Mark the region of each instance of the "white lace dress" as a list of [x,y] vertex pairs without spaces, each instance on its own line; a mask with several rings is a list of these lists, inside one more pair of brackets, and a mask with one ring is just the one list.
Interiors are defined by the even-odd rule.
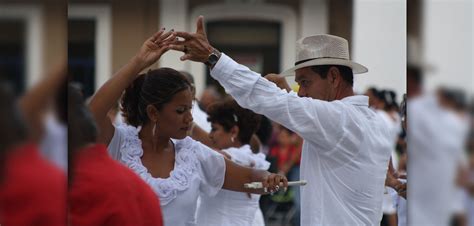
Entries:
[[141,159],[143,152],[141,141],[138,136],[139,128],[123,124],[116,126],[114,135],[108,147],[109,152],[112,157],[129,167],[151,186],[154,191],[159,197],[164,220],[165,226],[188,226],[195,225],[195,214],[198,195],[205,194],[212,197],[217,194],[223,186],[225,173],[225,162],[223,156],[204,145],[188,137],[181,140],[173,140],[175,147],[175,165],[168,178],[154,178],[142,164]]
[[[263,223],[262,215],[256,214],[260,212],[259,201],[260,195],[252,194],[250,198],[249,198],[247,193],[237,192],[226,190],[220,190],[218,194],[212,197],[206,194],[201,195],[201,201],[197,213],[197,222],[199,226],[241,226],[262,225]],[[231,160],[243,166],[257,168],[255,169],[267,170],[271,166],[269,162],[265,160],[265,155],[261,153],[257,154],[253,154],[249,145],[245,145],[239,148],[231,148],[222,150],[231,156]],[[257,215],[260,219],[255,219]]]

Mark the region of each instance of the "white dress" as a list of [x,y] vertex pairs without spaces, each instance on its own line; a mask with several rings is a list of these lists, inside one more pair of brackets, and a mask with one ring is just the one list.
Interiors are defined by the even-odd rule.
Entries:
[[197,101],[193,101],[192,106],[192,111],[193,121],[202,129],[208,133],[210,133],[211,129],[211,123],[207,121],[208,116],[207,113],[200,109],[200,108]]
[[[259,203],[260,195],[252,194],[250,199],[247,193],[237,192],[226,190],[220,190],[216,196],[212,197],[205,195],[201,195],[201,202],[197,214],[197,222],[199,226],[250,226],[253,224],[256,213],[260,210]],[[249,145],[245,145],[239,148],[231,148],[223,150],[225,152],[230,155],[232,161],[240,165],[247,167],[251,166],[256,169],[267,170],[271,166],[269,162],[265,160],[265,154],[253,154]]]
[[67,126],[59,122],[57,118],[53,115],[49,114],[46,119],[45,124],[45,134],[40,144],[40,150],[44,157],[50,161],[55,165],[65,172],[67,172],[68,168],[68,164],[67,139],[67,133],[68,131]]
[[121,124],[115,128],[115,132],[108,148],[112,157],[124,164],[138,174],[154,191],[159,196],[165,226],[190,226],[196,224],[195,218],[195,214],[197,203],[197,199],[200,194],[205,194],[212,197],[217,194],[222,187],[224,182],[225,170],[225,162],[223,156],[204,145],[188,137],[181,140],[173,140],[175,147],[175,165],[168,178],[154,178],[143,165],[140,158],[143,154],[141,142],[138,136],[139,129],[125,124]]
[[[406,226],[407,224],[407,203],[406,199],[400,196],[399,196],[397,192],[393,192],[391,193],[393,200],[393,202],[396,207],[397,214],[397,218],[398,226]],[[404,179],[399,179],[402,183],[406,183],[408,181]]]
[[[398,164],[398,158],[395,150],[397,141],[398,140],[398,136],[402,129],[400,119],[398,116],[396,120],[393,120],[387,112],[383,110],[376,110],[376,112],[383,120],[386,124],[389,129],[389,137],[392,141],[392,150],[391,154],[392,160],[392,165],[396,171],[397,170]],[[383,203],[382,207],[383,213],[388,215],[396,213],[396,207],[393,201],[392,194],[397,192],[395,190],[389,187],[385,186],[383,198]]]

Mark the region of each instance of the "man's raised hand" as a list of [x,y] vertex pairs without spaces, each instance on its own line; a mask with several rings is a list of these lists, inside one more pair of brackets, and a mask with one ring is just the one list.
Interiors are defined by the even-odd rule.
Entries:
[[199,16],[197,20],[197,26],[196,33],[180,32],[175,32],[176,36],[184,40],[179,40],[174,43],[169,47],[174,50],[183,52],[185,54],[179,58],[183,61],[188,60],[205,63],[207,61],[209,56],[213,51],[214,48],[209,44],[204,28],[204,16]]

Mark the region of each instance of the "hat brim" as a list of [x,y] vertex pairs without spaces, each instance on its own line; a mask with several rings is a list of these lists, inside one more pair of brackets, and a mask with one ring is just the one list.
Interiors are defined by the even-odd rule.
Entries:
[[297,65],[280,73],[281,76],[285,77],[294,75],[296,70],[302,68],[311,66],[326,65],[339,65],[346,66],[351,68],[354,74],[359,74],[368,72],[368,69],[364,66],[355,62],[349,61],[350,60],[331,58],[322,58],[320,59],[313,59]]

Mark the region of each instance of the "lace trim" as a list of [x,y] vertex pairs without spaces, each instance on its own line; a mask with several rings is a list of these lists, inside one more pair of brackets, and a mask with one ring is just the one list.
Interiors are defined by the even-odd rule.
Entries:
[[138,136],[140,129],[126,124],[123,124],[117,127],[123,131],[124,131],[124,143],[123,141],[120,148],[121,156],[121,161],[139,175],[147,184],[151,186],[155,193],[159,196],[161,205],[166,205],[175,199],[179,191],[185,190],[190,186],[190,181],[198,168],[199,164],[196,154],[196,148],[193,148],[194,144],[191,138],[188,137],[182,140],[174,140],[176,153],[174,169],[170,173],[170,177],[164,179],[162,178],[156,178],[151,175],[141,161],[141,157],[143,154],[142,143]]

